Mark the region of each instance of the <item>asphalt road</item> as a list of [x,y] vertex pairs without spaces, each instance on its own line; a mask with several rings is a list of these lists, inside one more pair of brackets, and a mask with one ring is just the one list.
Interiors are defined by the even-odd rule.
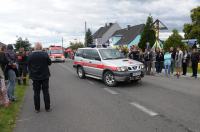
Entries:
[[175,79],[177,78],[171,78],[147,76],[141,81],[137,83],[120,83],[117,88],[107,88],[102,82],[98,80],[88,78],[83,80],[78,78],[75,71],[72,67],[72,62],[69,61],[63,64],[61,63],[53,64],[51,67],[50,92],[53,111],[48,113],[44,109],[43,100],[42,102],[42,108],[40,113],[34,113],[32,87],[29,88],[27,92],[22,110],[17,122],[14,132],[200,132],[200,80],[185,78]]

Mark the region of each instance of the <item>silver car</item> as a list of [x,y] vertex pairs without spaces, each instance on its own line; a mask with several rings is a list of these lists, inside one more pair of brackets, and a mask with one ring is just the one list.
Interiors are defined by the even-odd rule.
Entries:
[[73,67],[76,68],[78,76],[81,78],[90,77],[103,80],[106,85],[112,87],[117,85],[117,82],[134,80],[136,81],[141,80],[142,77],[144,77],[144,65],[140,62],[125,58],[118,50],[110,48],[79,48],[76,53],[75,55]]

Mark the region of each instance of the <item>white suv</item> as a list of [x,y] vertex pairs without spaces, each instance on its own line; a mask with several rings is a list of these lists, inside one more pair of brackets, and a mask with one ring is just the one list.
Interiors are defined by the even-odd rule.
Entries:
[[141,80],[142,77],[144,77],[144,65],[140,62],[133,60],[125,58],[118,50],[109,48],[79,48],[75,54],[74,63],[73,67],[76,68],[78,76],[81,78],[90,77],[103,80],[106,85],[111,86],[111,87],[116,86],[117,82],[134,80],[136,81]]

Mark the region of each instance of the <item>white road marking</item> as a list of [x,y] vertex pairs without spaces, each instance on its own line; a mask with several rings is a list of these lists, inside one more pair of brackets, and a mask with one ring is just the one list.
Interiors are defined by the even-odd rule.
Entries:
[[108,88],[104,88],[104,90],[105,90],[111,94],[116,95],[120,93],[116,93],[118,92],[112,90]]
[[155,112],[139,104],[135,102],[133,102],[129,104],[131,104],[131,105],[139,109],[144,112],[153,117],[153,116],[157,116],[159,114]]
[[17,122],[22,122],[31,120],[33,117],[29,118],[21,119],[17,120]]
[[94,85],[94,82],[88,80],[88,84],[89,82],[90,84]]

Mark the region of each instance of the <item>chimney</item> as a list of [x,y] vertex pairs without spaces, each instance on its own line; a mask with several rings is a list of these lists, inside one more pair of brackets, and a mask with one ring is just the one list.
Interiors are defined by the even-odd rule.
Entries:
[[131,26],[129,25],[127,25],[127,30],[130,30]]
[[106,28],[108,26],[106,22],[105,25]]

